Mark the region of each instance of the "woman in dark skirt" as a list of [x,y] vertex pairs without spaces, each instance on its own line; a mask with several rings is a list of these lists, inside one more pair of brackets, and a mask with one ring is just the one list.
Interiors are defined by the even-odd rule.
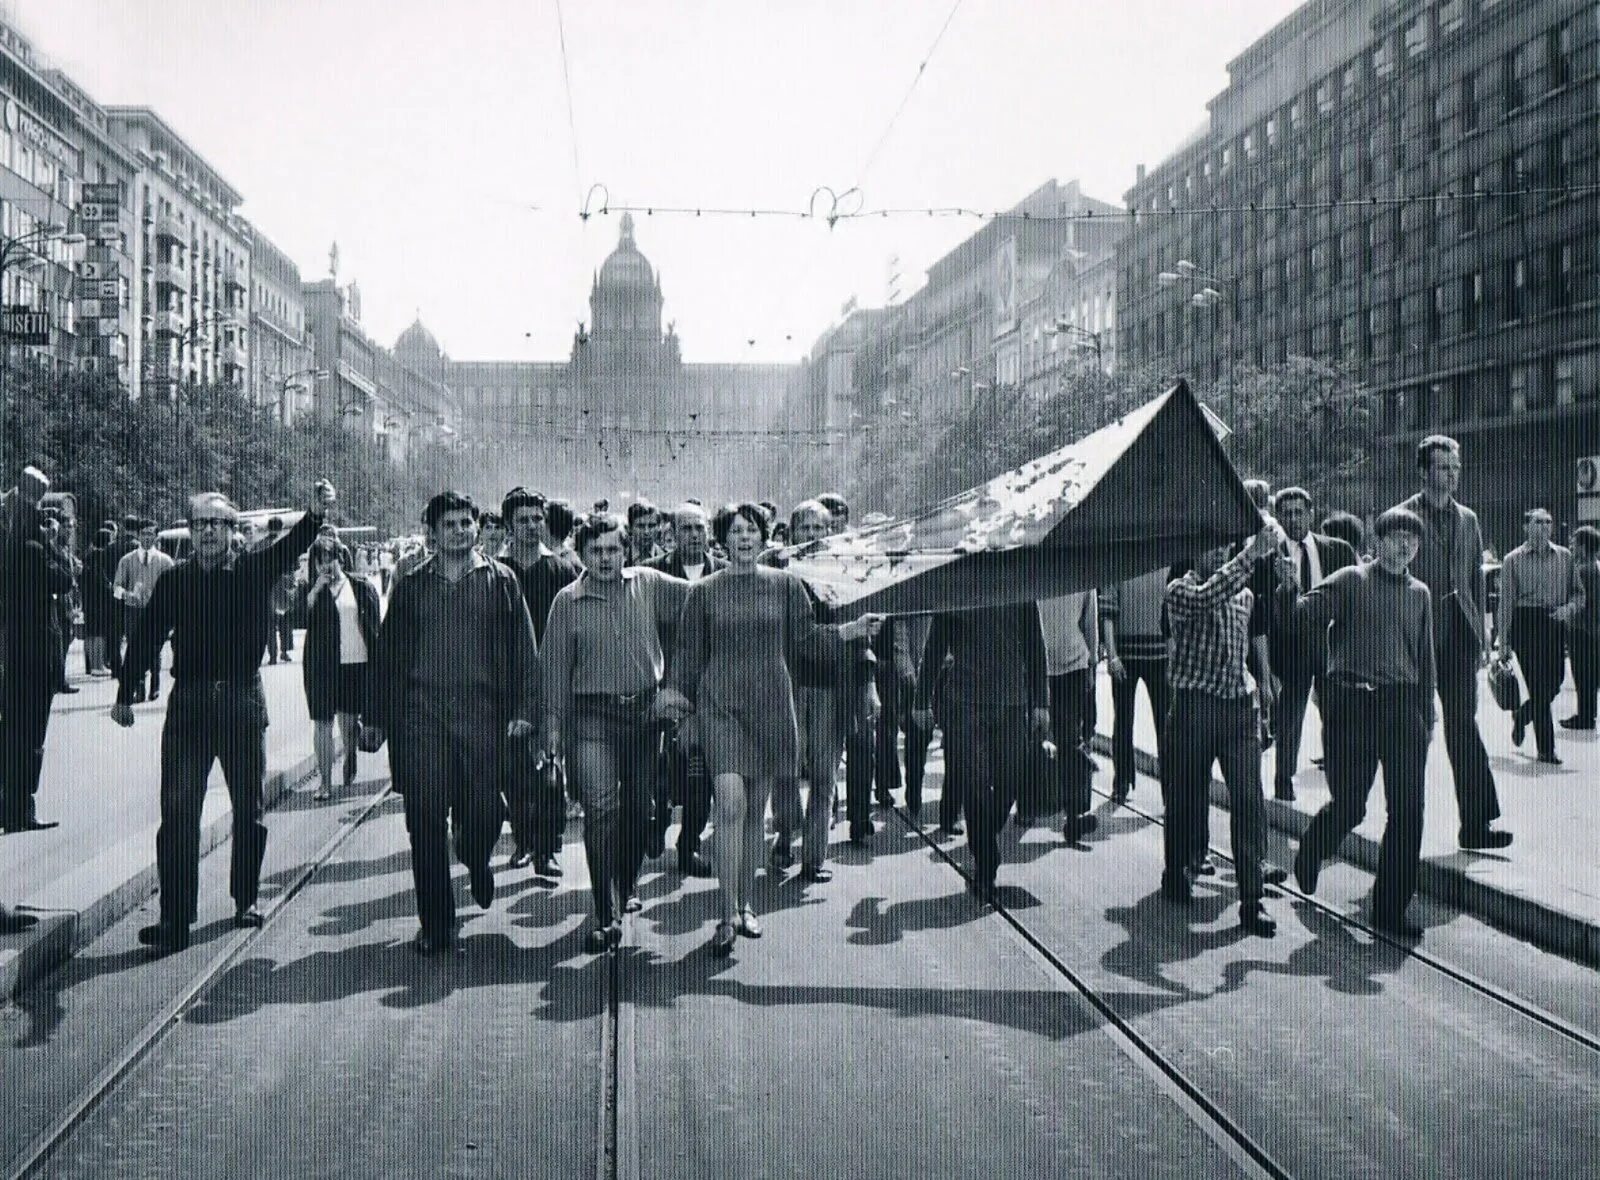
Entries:
[[307,621],[303,675],[309,714],[315,725],[314,744],[321,784],[313,799],[320,801],[331,799],[334,752],[333,723],[338,720],[344,752],[343,783],[348,787],[355,777],[357,753],[356,738],[358,718],[366,706],[369,661],[375,650],[381,617],[378,591],[365,579],[347,577],[337,543],[319,539],[311,549],[308,562],[309,582],[301,588]]

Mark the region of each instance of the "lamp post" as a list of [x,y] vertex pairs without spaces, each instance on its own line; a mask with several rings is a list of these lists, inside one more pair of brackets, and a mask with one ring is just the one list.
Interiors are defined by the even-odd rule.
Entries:
[[1069,336],[1079,348],[1090,348],[1094,352],[1097,368],[1104,372],[1103,333],[1084,328],[1063,318],[1058,318],[1053,326],[1043,329],[1048,334]]
[[[1184,258],[1176,263],[1173,271],[1163,271],[1156,276],[1158,284],[1163,288],[1186,285],[1192,289],[1187,305],[1196,308],[1212,308],[1211,339],[1213,376],[1216,370],[1215,353],[1215,333],[1216,309],[1224,304],[1230,309],[1225,347],[1228,366],[1228,405],[1230,420],[1235,415],[1235,389],[1233,379],[1233,329],[1237,319],[1238,277],[1211,272]],[[1227,287],[1227,295],[1222,291],[1219,287]],[[1193,350],[1193,343],[1191,338],[1191,357]]]
[[[64,226],[57,224],[43,224],[15,237],[0,236],[0,292],[4,291],[4,275],[21,262],[25,265],[42,264],[47,260],[37,251],[39,247],[50,241],[59,241],[67,245],[80,245],[86,240],[82,234],[67,232]],[[8,415],[8,371],[10,348],[9,338],[0,328],[0,482],[3,482],[6,434],[5,425]]]

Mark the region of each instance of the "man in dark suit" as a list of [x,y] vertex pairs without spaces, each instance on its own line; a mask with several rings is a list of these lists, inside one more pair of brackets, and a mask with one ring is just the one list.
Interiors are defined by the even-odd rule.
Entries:
[[[646,851],[653,857],[663,854],[674,798],[682,803],[683,814],[677,846],[679,871],[686,875],[709,876],[714,870],[698,851],[711,810],[711,786],[700,748],[670,732],[665,752],[668,774],[658,775],[654,821],[647,836]],[[726,562],[709,552],[710,522],[702,506],[686,502],[673,513],[674,547],[671,552],[646,562],[645,566],[694,582],[726,567]],[[676,625],[662,633],[663,646],[670,663],[676,634]]]
[[1482,559],[1484,543],[1477,515],[1454,498],[1462,472],[1460,445],[1447,435],[1429,435],[1417,445],[1417,463],[1423,490],[1399,504],[1421,517],[1427,529],[1410,572],[1430,588],[1436,655],[1436,680],[1447,752],[1452,769],[1460,817],[1459,844],[1469,850],[1504,848],[1512,842],[1512,833],[1490,826],[1500,814],[1495,781],[1478,728],[1476,714],[1479,672],[1486,658],[1486,587]]
[[44,539],[41,500],[51,485],[39,470],[29,466],[5,498],[4,583],[6,659],[3,698],[4,724],[0,729],[0,828],[16,833],[58,826],[38,819],[35,806],[52,700],[63,678],[63,646],[54,596],[70,592],[73,578],[65,557]]
[[[1298,767],[1299,751],[1307,703],[1314,683],[1320,700],[1328,653],[1326,627],[1319,632],[1296,628],[1291,619],[1278,618],[1275,612],[1268,628],[1268,650],[1271,673],[1280,681],[1272,720],[1277,742],[1275,760],[1275,799],[1294,801],[1293,779]],[[1273,511],[1284,535],[1281,558],[1294,563],[1299,575],[1299,584],[1306,592],[1321,584],[1334,571],[1357,564],[1357,554],[1345,541],[1311,532],[1313,505],[1309,491],[1293,485],[1279,491],[1273,499]],[[1275,567],[1266,564],[1268,603],[1275,602],[1278,578]]]

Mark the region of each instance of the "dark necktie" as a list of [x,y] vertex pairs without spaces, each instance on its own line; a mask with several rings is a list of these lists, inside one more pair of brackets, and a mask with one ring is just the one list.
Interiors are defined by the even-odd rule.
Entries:
[[1312,583],[1313,573],[1310,559],[1309,548],[1310,542],[1308,538],[1300,544],[1300,579],[1302,587],[1308,590],[1313,588]]

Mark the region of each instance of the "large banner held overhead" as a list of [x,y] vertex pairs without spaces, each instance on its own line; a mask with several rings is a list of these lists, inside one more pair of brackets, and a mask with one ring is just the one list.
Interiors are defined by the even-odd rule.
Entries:
[[1111,584],[1256,533],[1263,521],[1221,445],[1214,423],[1183,381],[1173,389],[1099,431],[912,516],[850,531],[782,552],[788,563],[844,619],[868,612],[894,614],[962,610],[1045,598]]

